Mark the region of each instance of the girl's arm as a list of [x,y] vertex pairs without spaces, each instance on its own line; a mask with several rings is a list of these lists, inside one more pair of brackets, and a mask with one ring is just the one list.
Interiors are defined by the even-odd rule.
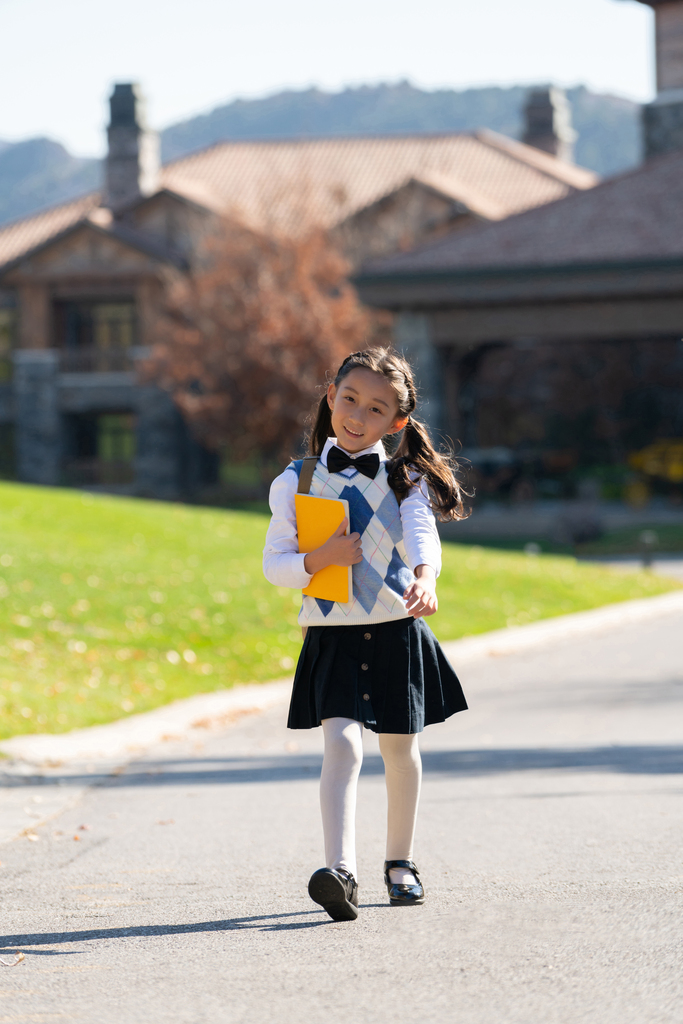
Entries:
[[305,555],[299,553],[294,496],[298,485],[297,471],[287,468],[271,485],[269,500],[272,516],[267,533],[263,559],[263,571],[268,581],[278,586],[299,589],[307,587],[314,573],[332,564],[348,566],[362,561],[361,539],[359,533],[343,536],[347,523],[345,519],[333,536],[319,548]]
[[348,536],[343,536],[349,521],[345,517],[334,534],[323,545],[305,555],[304,564],[306,571],[313,574],[331,565],[337,565],[346,567],[362,562],[362,547],[359,533],[353,533]]
[[406,609],[415,619],[434,614],[438,609],[438,599],[436,593],[436,579],[434,571],[430,565],[421,565],[416,567],[414,572],[416,579],[404,592],[403,596],[406,603]]
[[430,504],[428,491],[424,481],[419,481],[400,505],[400,512],[407,556],[415,576],[415,581],[406,588],[403,595],[408,612],[415,618],[432,615],[437,611],[436,580],[441,568],[441,546],[434,514]]
[[298,484],[297,472],[292,468],[288,468],[274,480],[270,490],[269,500],[272,516],[267,532],[263,558],[263,571],[269,582],[277,586],[299,589],[307,587],[313,576],[306,571],[304,564],[305,556],[298,551],[298,543],[294,497]]

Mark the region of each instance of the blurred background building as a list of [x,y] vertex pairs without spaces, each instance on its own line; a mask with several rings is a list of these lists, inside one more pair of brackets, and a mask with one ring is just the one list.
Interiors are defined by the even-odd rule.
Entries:
[[160,167],[158,139],[146,124],[142,97],[134,84],[118,84],[113,90],[103,188],[0,227],[0,306],[5,337],[0,388],[0,449],[7,471],[31,483],[97,486],[169,498],[196,494],[216,479],[218,457],[195,442],[167,393],[138,381],[136,366],[146,355],[164,286],[173,275],[189,272],[204,239],[219,216],[231,216],[259,231],[288,235],[325,228],[355,267],[370,258],[404,251],[425,240],[452,235],[589,190],[597,184],[597,175],[570,163],[571,130],[564,94],[552,88],[533,92],[528,105],[525,144],[492,132],[222,142]]
[[[421,244],[412,251],[366,265],[358,280],[363,301],[395,312],[397,343],[417,360],[431,426],[462,441],[480,497],[519,499],[577,497],[627,498],[637,506],[653,493],[674,507],[683,500],[683,89],[683,0],[650,1],[656,12],[657,98],[643,110],[644,162],[637,169],[560,200],[497,222]],[[572,141],[561,106],[552,119],[543,114],[542,98],[531,95],[529,124],[551,150],[553,133],[542,125],[556,125],[557,153],[566,153]]]
[[[462,442],[480,502],[606,498],[643,505],[653,493],[673,508],[683,495],[683,0],[649,0],[656,17],[657,97],[642,111],[642,162],[636,168],[600,182],[595,173],[572,163],[576,137],[565,92],[552,86],[531,89],[523,100],[521,141],[491,131],[344,135],[222,140],[161,165],[158,136],[147,126],[142,95],[132,83],[114,86],[102,187],[0,226],[0,474],[36,483],[100,487],[167,498],[196,496],[217,479],[219,458],[196,441],[168,394],[140,378],[167,283],[193,270],[204,241],[220,217],[231,217],[258,231],[290,237],[323,228],[349,259],[363,301],[394,314],[394,343],[418,364],[424,413],[432,428]],[[211,115],[165,132],[172,150],[223,122]],[[302,94],[304,106],[321,99]]]

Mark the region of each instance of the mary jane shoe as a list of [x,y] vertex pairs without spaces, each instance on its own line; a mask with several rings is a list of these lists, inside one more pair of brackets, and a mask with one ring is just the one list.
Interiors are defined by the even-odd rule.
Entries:
[[[410,860],[392,860],[384,862],[384,880],[388,890],[391,905],[419,905],[424,902],[425,894],[416,865]],[[401,868],[408,870],[414,874],[417,884],[393,883],[388,872],[393,868]]]
[[325,867],[318,870],[311,876],[308,886],[308,891],[312,900],[322,906],[331,918],[336,921],[346,921],[355,920],[358,916],[358,884],[352,874],[346,870],[341,868],[333,869]]

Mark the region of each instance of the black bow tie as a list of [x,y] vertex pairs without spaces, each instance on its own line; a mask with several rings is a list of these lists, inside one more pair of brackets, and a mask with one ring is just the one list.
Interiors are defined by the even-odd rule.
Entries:
[[350,467],[371,479],[375,478],[380,466],[380,459],[377,453],[363,455],[353,459],[344,451],[334,446],[328,451],[327,460],[327,468],[332,473],[336,473]]

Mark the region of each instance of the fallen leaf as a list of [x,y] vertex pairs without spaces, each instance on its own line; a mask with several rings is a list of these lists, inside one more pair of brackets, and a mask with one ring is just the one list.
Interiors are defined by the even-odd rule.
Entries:
[[81,841],[81,837],[80,836],[76,834],[73,838],[75,842],[76,841]]
[[157,823],[159,825],[171,825],[175,823],[173,819],[168,819],[166,820],[158,820]]
[[91,826],[90,826],[86,824],[83,824],[77,827],[79,831],[84,831],[91,830]]
[[12,967],[23,961],[25,958],[25,954],[20,951],[14,954],[14,959],[12,962],[8,962],[1,958],[0,959],[0,965],[7,967]]

